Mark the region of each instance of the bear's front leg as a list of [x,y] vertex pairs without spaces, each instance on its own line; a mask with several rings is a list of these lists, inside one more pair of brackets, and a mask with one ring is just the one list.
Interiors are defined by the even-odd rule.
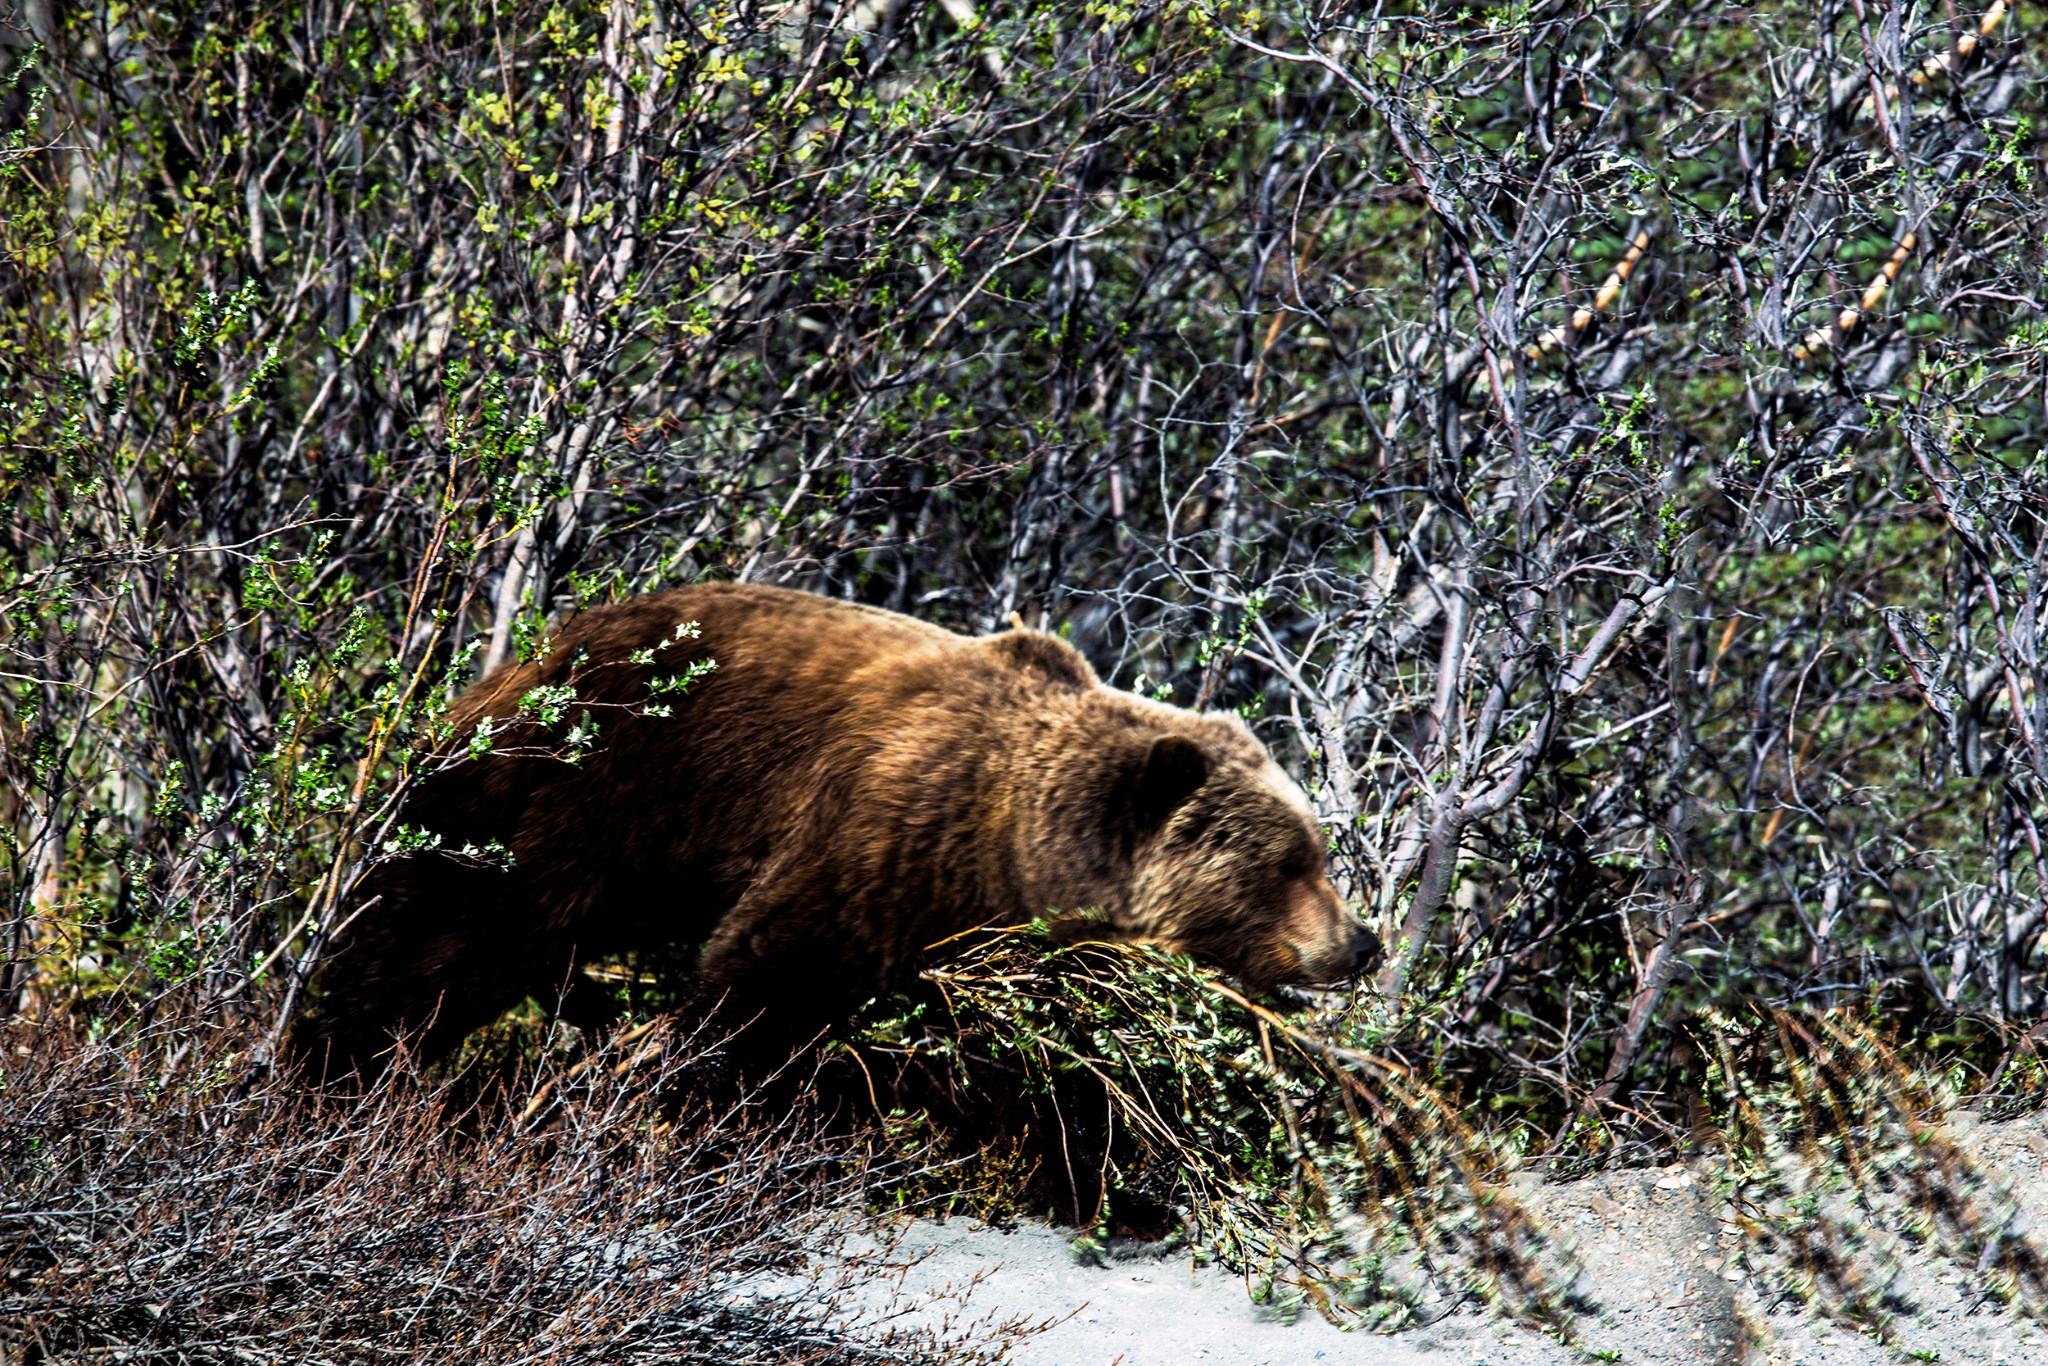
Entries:
[[737,1030],[736,1050],[753,1063],[776,1067],[875,992],[877,969],[864,942],[843,929],[842,898],[824,860],[787,860],[788,874],[763,876],[725,915],[701,952],[698,980],[699,1007],[723,1029]]
[[375,868],[352,901],[362,909],[342,933],[315,979],[310,1007],[293,1032],[288,1048],[314,1076],[371,1078],[384,1069],[401,1038],[423,1062],[450,1053],[472,1029],[489,1022],[528,995],[560,990],[569,968],[567,952],[538,941],[521,889],[514,875],[440,854],[421,852]]

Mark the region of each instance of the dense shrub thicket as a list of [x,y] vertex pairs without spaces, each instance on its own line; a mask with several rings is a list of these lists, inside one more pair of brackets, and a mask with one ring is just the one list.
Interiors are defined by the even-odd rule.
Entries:
[[1965,1042],[1972,1084],[2030,1094],[2044,973],[2044,376],[2040,6],[1509,3],[1502,6],[661,0],[126,5],[35,2],[0,12],[0,657],[0,1011],[31,1021],[120,1012],[173,986],[268,1049],[366,862],[407,845],[396,811],[452,695],[487,665],[544,647],[549,616],[589,602],[705,577],[787,582],[978,630],[1015,614],[1070,634],[1114,682],[1190,705],[1240,709],[1311,786],[1343,879],[1393,945],[1387,974],[1331,1014],[1335,1033],[1455,1091],[1524,1146],[1594,1154],[1691,1131],[1719,1029],[1752,1007],[1856,1006],[1909,1043]]

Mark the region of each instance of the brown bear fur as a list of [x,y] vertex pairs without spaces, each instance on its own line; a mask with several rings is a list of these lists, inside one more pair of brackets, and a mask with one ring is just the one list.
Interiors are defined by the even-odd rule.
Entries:
[[[1089,934],[1155,941],[1214,961],[1253,987],[1342,979],[1363,968],[1378,944],[1338,898],[1324,872],[1324,843],[1302,794],[1235,717],[1194,714],[1103,686],[1080,654],[1057,638],[1023,629],[974,640],[889,612],[762,586],[704,584],[586,611],[559,627],[543,659],[498,668],[455,703],[458,734],[490,717],[494,749],[422,782],[403,819],[440,837],[439,850],[384,861],[364,881],[294,1043],[328,1070],[359,1068],[409,1030],[432,1056],[527,995],[553,1000],[579,961],[659,944],[701,944],[700,991],[798,1027],[822,1023],[912,973],[927,949],[977,926],[1025,923],[1048,913],[1092,912]],[[568,685],[578,698],[549,733],[520,711],[531,689]],[[560,736],[584,721],[596,723],[599,742],[575,765],[560,758]],[[496,840],[512,853],[509,870],[445,852]],[[715,667],[679,693],[656,684],[707,658]]]

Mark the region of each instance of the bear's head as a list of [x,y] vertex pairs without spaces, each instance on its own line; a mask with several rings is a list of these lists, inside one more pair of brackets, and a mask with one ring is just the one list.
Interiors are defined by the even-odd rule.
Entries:
[[1350,979],[1374,967],[1381,943],[1339,896],[1328,875],[1325,843],[1305,795],[1237,720],[1161,709],[1111,742],[1103,827],[1117,833],[1120,888],[1100,900],[1110,937],[1156,943],[1223,967],[1255,994],[1275,986],[1329,983]]

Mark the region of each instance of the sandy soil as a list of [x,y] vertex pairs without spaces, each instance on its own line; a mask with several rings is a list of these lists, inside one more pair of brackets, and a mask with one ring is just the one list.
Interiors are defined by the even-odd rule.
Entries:
[[[1577,1289],[1597,1307],[1579,1322],[1576,1348],[1470,1310],[1391,1335],[1341,1330],[1312,1311],[1286,1317],[1254,1305],[1242,1279],[1144,1245],[1118,1245],[1099,1261],[1077,1256],[1070,1232],[1031,1224],[1007,1232],[962,1219],[903,1224],[898,1253],[923,1253],[895,1285],[866,1292],[921,1301],[959,1321],[963,1300],[970,1316],[1052,1323],[1011,1351],[1015,1366],[1268,1366],[1355,1363],[1377,1366],[1533,1366],[1590,1361],[1778,1366],[1861,1366],[1913,1361],[1999,1366],[2048,1366],[2048,1324],[1965,1304],[1958,1268],[1901,1245],[1889,1345],[1826,1322],[1754,1283],[1769,1278],[1735,1255],[1738,1239],[1712,1169],[1703,1165],[1611,1173],[1570,1184],[1518,1183],[1527,1209],[1571,1247],[1582,1269]],[[2048,1229],[2048,1136],[2040,1117],[1994,1126],[1959,1115],[1950,1127],[1975,1160],[2007,1182],[2019,1205],[2011,1234],[2038,1237]]]

